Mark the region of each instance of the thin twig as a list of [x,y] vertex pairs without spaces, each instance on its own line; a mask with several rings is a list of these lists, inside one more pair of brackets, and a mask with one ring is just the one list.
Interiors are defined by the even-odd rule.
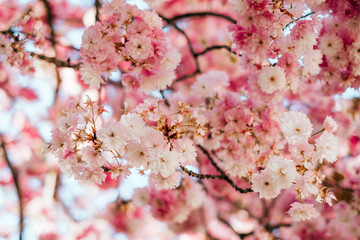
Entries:
[[175,16],[171,18],[166,18],[171,22],[175,22],[182,19],[194,17],[200,17],[211,16],[215,17],[222,18],[231,22],[232,23],[236,24],[236,20],[230,17],[219,13],[209,12],[194,12],[192,13],[188,13],[180,15]]
[[199,62],[198,57],[203,55],[210,51],[220,49],[226,49],[230,52],[232,52],[230,47],[225,45],[217,45],[211,46],[207,48],[200,52],[196,53],[194,50],[190,40],[185,31],[180,28],[180,27],[176,25],[173,20],[167,18],[160,15],[168,24],[172,26],[180,33],[184,36],[187,42],[190,52],[194,59],[195,63],[195,68],[197,69],[191,73],[183,76],[175,80],[174,83],[179,82],[186,79],[194,76],[200,73],[201,73],[200,65]]
[[[13,27],[12,27],[8,30],[0,31],[0,33],[5,34],[9,34],[11,38],[16,38],[15,34],[19,35],[21,34],[25,35],[26,38],[31,37],[36,37],[36,35],[32,33],[28,33],[20,30],[18,29],[13,29]],[[63,47],[71,49],[77,51],[79,51],[79,49],[74,46],[70,45],[66,45],[61,43],[60,42],[55,40],[55,44],[57,45],[61,45]],[[45,37],[45,41],[46,40],[51,42],[52,41],[51,37]]]
[[325,132],[325,128],[322,128],[322,129],[318,131],[311,135],[311,137],[313,137],[318,134],[323,132],[324,130]]
[[52,13],[51,7],[48,1],[46,0],[42,0],[43,4],[44,4],[47,15],[47,21],[50,28],[50,41],[53,47],[55,47],[56,44],[55,39],[55,33],[54,29],[52,25],[53,23],[53,19],[54,17]]
[[224,180],[225,178],[225,176],[221,175],[216,175],[206,174],[196,173],[190,170],[189,170],[183,166],[181,165],[180,164],[180,168],[190,176],[193,177],[200,179],[220,179]]
[[265,225],[265,230],[270,233],[272,233],[274,229],[277,229],[281,227],[289,227],[293,225],[289,223],[288,224],[282,223],[281,224],[273,225],[268,225],[270,224]]
[[235,22],[237,21],[225,15],[217,13],[209,12],[195,12],[193,13],[189,13],[175,16],[171,18],[164,17],[166,16],[159,15],[163,20],[167,22],[168,25],[172,26],[180,33],[184,36],[187,42],[190,52],[194,59],[195,63],[195,68],[197,69],[191,73],[183,76],[175,80],[174,83],[176,83],[186,79],[194,76],[197,74],[201,73],[200,65],[199,62],[198,57],[203,55],[208,52],[212,50],[219,49],[226,49],[230,52],[232,52],[230,47],[225,45],[219,45],[211,46],[207,48],[200,52],[196,53],[194,50],[190,40],[185,31],[180,28],[175,22],[181,19],[193,17],[201,17],[210,16],[219,17],[227,20],[233,23],[237,23]]
[[80,68],[80,64],[71,64],[69,60],[67,61],[63,61],[58,59],[54,57],[47,57],[47,56],[35,53],[31,53],[31,56],[33,56],[45,61],[55,64],[56,67],[60,67],[71,68],[78,70]]
[[[208,52],[212,50],[219,49],[227,49],[230,53],[232,49],[228,46],[224,45],[219,45],[211,46],[207,48],[200,52],[196,53],[188,36],[176,23],[177,20],[189,17],[194,17],[213,16],[222,17],[228,20],[229,20],[229,17],[220,14],[207,12],[200,12],[198,13],[192,13],[181,15],[176,16],[172,18],[167,18],[161,15],[158,15],[165,21],[166,21],[168,25],[172,26],[180,33],[184,36],[187,42],[190,52],[194,59],[195,63],[195,71],[189,74],[183,76],[175,80],[174,83],[179,82],[186,79],[194,76],[197,74],[201,73],[200,65],[199,62],[198,57],[203,55]],[[235,20],[231,20],[229,21],[233,21],[237,22]]]
[[[55,59],[57,57],[56,48],[56,44],[55,31],[53,26],[54,18],[51,7],[48,1],[46,0],[42,0],[43,4],[44,4],[47,15],[47,18],[48,24],[50,28],[50,41],[55,55]],[[57,84],[54,91],[54,101],[56,101],[57,97],[60,87],[61,81],[62,81],[60,76],[59,71],[56,67],[55,70],[57,80]]]
[[184,80],[188,78],[190,78],[194,76],[199,73],[201,72],[197,69],[195,71],[189,74],[183,76],[175,80],[174,83],[176,83]]
[[24,216],[23,209],[23,205],[21,191],[18,176],[17,172],[14,166],[13,167],[8,157],[6,149],[6,145],[4,140],[2,136],[0,134],[1,148],[2,149],[4,158],[11,172],[15,186],[18,198],[19,214],[19,239],[22,240],[23,226],[23,220]]
[[165,91],[164,90],[160,90],[160,93],[163,99],[166,106],[169,107],[170,107],[170,103],[169,102],[165,96]]
[[[30,52],[30,55],[34,57],[36,57],[42,60],[55,64],[56,67],[61,67],[72,68],[77,70],[80,68],[80,64],[76,64],[72,65],[69,58],[68,61],[64,61],[60,60],[55,57],[48,57],[44,55],[32,52]],[[15,41],[19,41],[18,36],[20,35],[14,35],[17,34],[25,34],[27,33],[20,32],[16,32],[11,29],[6,31],[1,31],[1,33],[7,34],[11,35],[9,36],[15,40]],[[53,45],[53,42],[50,37],[46,39],[50,41]],[[73,49],[78,51],[78,49],[74,48],[71,46],[64,46],[67,47],[73,48]],[[55,44],[58,44],[56,41]]]
[[254,191],[250,188],[248,188],[244,189],[240,188],[234,184],[233,180],[229,178],[226,174],[217,164],[211,156],[209,152],[203,147],[201,145],[197,145],[198,148],[207,156],[211,163],[220,174],[224,176],[223,180],[227,181],[235,190],[241,193],[245,193],[252,192]]
[[300,17],[292,21],[285,26],[283,30],[284,30],[292,24],[296,23],[295,22],[305,18],[313,14],[315,14],[315,12],[313,11]]
[[95,19],[96,21],[100,21],[100,9],[101,5],[100,0],[95,0],[95,6],[96,10]]
[[[198,63],[196,52],[195,54],[195,52],[192,45],[190,40],[186,33],[181,28],[171,21],[166,20],[168,23],[169,24],[173,26],[176,30],[184,36],[187,42],[189,49],[191,53],[194,57],[196,65],[196,69],[198,69],[200,73],[199,61]],[[160,16],[163,18],[165,17]]]
[[214,50],[225,49],[230,52],[232,52],[230,47],[225,45],[213,45],[215,46],[211,46],[207,48],[200,52],[196,53],[195,54],[196,57],[203,55],[210,51]]

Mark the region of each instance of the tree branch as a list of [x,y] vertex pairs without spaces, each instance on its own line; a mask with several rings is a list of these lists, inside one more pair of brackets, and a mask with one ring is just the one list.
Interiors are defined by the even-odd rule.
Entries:
[[281,227],[289,227],[293,225],[289,223],[290,224],[286,224],[282,223],[283,224],[272,225],[266,224],[265,226],[265,230],[270,233],[273,233],[271,232],[275,229],[277,229]]
[[4,158],[11,172],[15,186],[18,198],[19,214],[19,239],[22,240],[23,224],[24,213],[23,212],[23,205],[21,191],[18,176],[17,172],[14,166],[13,167],[8,157],[6,149],[6,145],[4,140],[2,136],[0,134],[1,148],[2,149]]
[[216,175],[206,174],[196,173],[190,170],[189,170],[183,166],[181,165],[180,164],[180,168],[190,176],[193,177],[200,179],[220,179],[224,180],[225,177],[222,175]]
[[[36,57],[47,62],[55,64],[56,67],[61,67],[72,68],[77,70],[80,68],[80,64],[76,64],[72,65],[69,58],[68,61],[64,61],[60,60],[55,57],[48,57],[44,55],[32,52],[30,52],[30,55],[34,57]],[[27,34],[23,32],[16,32],[11,29],[5,31],[1,31],[0,33],[11,35],[9,36],[15,40],[13,41],[19,41],[18,35],[14,35],[17,33],[18,34]],[[75,50],[80,51],[72,46],[63,46],[65,47],[69,47]],[[51,38],[47,38],[47,40],[49,40],[53,45],[53,41]],[[59,44],[57,43],[55,42],[55,44]]]
[[315,137],[314,136],[325,131],[325,128],[322,128],[322,129],[318,131],[311,135],[311,137]]
[[200,71],[196,69],[195,71],[189,74],[183,76],[175,80],[174,83],[175,83],[185,80],[185,79],[190,78],[194,76],[199,73],[200,73]]
[[80,64],[76,64],[72,65],[69,60],[67,61],[63,61],[56,58],[51,57],[47,57],[47,56],[35,53],[31,53],[31,56],[33,56],[45,61],[55,64],[56,67],[60,67],[71,68],[78,70],[80,68]]
[[53,17],[54,19],[52,12],[51,7],[48,1],[46,0],[42,0],[43,4],[44,4],[47,15],[47,21],[50,28],[50,41],[53,47],[55,47],[56,44],[55,39],[55,32],[53,26],[52,27],[53,21]]
[[283,30],[284,30],[292,24],[296,23],[295,22],[305,18],[312,15],[313,14],[315,14],[315,12],[313,11],[300,17],[292,21],[285,26]]
[[160,93],[163,99],[166,106],[169,107],[170,107],[170,103],[169,102],[165,96],[165,91],[164,90],[160,90]]
[[170,25],[172,26],[180,33],[184,36],[187,42],[189,49],[191,53],[194,57],[196,65],[196,69],[200,72],[199,61],[198,63],[197,55],[194,50],[190,40],[186,33],[178,26],[172,21],[160,15],[158,15],[162,18]]
[[203,55],[210,51],[214,50],[225,49],[232,53],[232,52],[230,47],[225,45],[213,45],[215,46],[211,46],[207,48],[200,52],[196,53],[195,54],[196,57]]
[[174,83],[179,82],[186,79],[194,76],[199,73],[201,73],[200,65],[199,64],[198,57],[203,55],[210,51],[218,49],[226,49],[230,52],[232,52],[230,47],[225,45],[219,45],[211,46],[198,53],[195,52],[192,45],[190,40],[185,31],[180,28],[180,27],[176,25],[176,21],[183,18],[190,17],[198,16],[199,17],[212,15],[210,16],[221,16],[226,18],[227,19],[229,17],[219,14],[206,12],[202,12],[200,13],[192,13],[176,16],[170,19],[165,17],[161,15],[159,15],[163,20],[167,22],[167,24],[172,26],[180,33],[184,36],[187,42],[190,52],[194,59],[195,63],[195,71],[189,74],[183,76],[175,80]]
[[[236,20],[231,18],[231,17],[218,13],[210,12],[195,12],[191,13],[188,13],[180,15],[175,16],[171,18],[166,18],[167,20],[167,22],[175,22],[182,19],[194,17],[202,17],[211,16],[221,18],[231,22],[232,23],[236,24]],[[163,16],[162,18],[164,18]]]
[[[51,7],[48,1],[46,0],[42,0],[43,4],[44,4],[47,15],[47,18],[48,24],[50,28],[50,40],[54,53],[56,59],[57,56],[56,50],[56,46],[55,31],[53,25],[54,17]],[[54,101],[56,100],[59,90],[61,82],[61,78],[59,72],[59,71],[56,67],[55,72],[56,72],[57,84],[54,91]]]
[[100,16],[99,18],[100,14],[100,9],[101,5],[100,0],[95,0],[95,6],[96,10],[95,19],[96,21],[100,21]]
[[197,146],[209,159],[212,164],[219,173],[223,176],[224,176],[223,180],[227,181],[235,190],[241,193],[245,193],[252,192],[254,191],[250,188],[248,188],[244,189],[240,188],[234,184],[233,180],[229,178],[226,174],[217,164],[211,156],[209,152],[204,148],[200,145],[197,145]]

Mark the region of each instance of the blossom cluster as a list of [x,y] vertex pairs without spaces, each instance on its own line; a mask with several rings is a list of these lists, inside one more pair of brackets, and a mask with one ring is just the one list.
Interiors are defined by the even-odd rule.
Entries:
[[8,37],[4,35],[0,34],[0,56],[2,55],[6,57],[6,62],[12,66],[17,67],[24,73],[30,74],[34,72],[33,61],[30,57],[30,53],[26,51],[25,52],[24,46],[25,42],[20,40],[16,41],[11,41],[11,38]]
[[226,91],[230,84],[228,74],[222,71],[210,71],[200,75],[190,89],[209,120],[209,133],[208,138],[204,139],[204,143],[207,148],[215,152],[222,161],[220,165],[229,176],[240,178],[246,176],[248,172],[256,169],[256,159],[259,154],[264,154],[277,146],[281,139],[279,124],[279,112],[284,110],[275,104],[265,104],[249,98],[244,97],[241,93]]
[[82,80],[91,87],[99,88],[105,78],[120,67],[124,74],[121,79],[123,84],[128,87],[134,89],[139,89],[147,93],[153,90],[164,89],[171,84],[175,77],[175,70],[180,61],[181,56],[174,47],[171,46],[162,29],[162,20],[155,11],[147,10],[141,11],[135,5],[125,4],[125,1],[120,0],[118,1],[113,1],[104,7],[103,11],[104,15],[104,19],[89,27],[82,36],[82,44],[80,52],[83,62],[80,69]]
[[159,189],[171,189],[178,186],[181,174],[178,170],[181,165],[190,165],[195,162],[196,150],[192,139],[204,137],[206,120],[197,109],[191,109],[190,105],[179,101],[175,112],[167,115],[161,111],[160,101],[146,101],[134,110],[122,115],[120,121],[111,120],[105,123],[99,128],[102,113],[106,110],[102,107],[97,106],[88,96],[85,101],[76,101],[64,111],[65,116],[59,119],[57,126],[52,132],[52,138],[49,148],[59,159],[59,163],[62,171],[77,179],[100,184],[106,180],[106,172],[110,172],[113,179],[119,176],[126,177],[130,174],[130,168],[137,168],[142,175],[150,169],[150,178]]
[[[257,84],[263,92],[270,94],[290,90],[295,93],[301,91],[299,87],[308,79],[318,76],[317,80],[321,82],[325,91],[332,93],[342,92],[348,87],[359,88],[359,51],[359,9],[354,2],[350,1],[340,5],[335,1],[271,1],[267,0],[261,1],[247,0],[243,1],[231,1],[234,10],[237,14],[237,23],[228,26],[233,40],[232,50],[244,57],[243,63],[244,67],[252,67],[257,69]],[[333,17],[321,17],[325,15],[330,15]]]
[[[0,90],[1,111],[0,148],[0,194],[12,196],[15,188],[20,201],[6,201],[0,206],[19,217],[20,236],[23,227],[26,233],[37,232],[39,239],[79,239],[88,238],[111,239],[120,232],[132,239],[211,239],[350,239],[360,238],[360,102],[357,92],[350,89],[360,87],[360,8],[357,0],[234,0],[224,1],[202,0],[145,0],[150,8],[142,10],[127,0],[97,0],[94,5],[79,5],[70,1],[20,1],[6,0],[0,7]],[[18,230],[0,229],[0,235],[13,239]],[[81,94],[94,96],[100,102],[95,102],[89,98],[70,100]],[[84,32],[82,38],[73,39],[74,32]],[[72,191],[73,185],[85,191]],[[48,145],[49,154],[41,149]],[[64,174],[80,181],[64,178]],[[66,227],[58,228],[59,220]],[[46,131],[51,124],[53,131]]]
[[[326,162],[331,164],[335,162],[339,153],[339,145],[338,138],[333,134],[337,129],[337,123],[329,116],[323,121],[323,129],[313,134],[313,126],[306,114],[296,111],[288,111],[274,103],[261,105],[261,102],[244,97],[238,93],[229,93],[226,89],[229,85],[228,75],[224,72],[218,71],[210,71],[204,74],[199,75],[191,89],[200,102],[205,102],[204,111],[209,120],[209,137],[205,139],[204,143],[207,148],[212,150],[221,161],[220,165],[229,176],[236,178],[249,178],[252,184],[252,189],[259,194],[260,198],[270,199],[278,197],[282,189],[291,189],[295,192],[302,203],[307,199],[314,199],[319,202],[332,205],[332,200],[336,199],[334,195],[328,188],[323,186],[324,176],[320,168]],[[312,204],[293,204],[295,210],[288,211],[294,221],[309,219],[318,214]],[[285,149],[284,139],[289,144]],[[204,169],[207,173],[211,169]]]
[[0,33],[0,56],[5,58],[5,62],[14,67],[20,69],[23,74],[32,74],[35,72],[34,61],[34,57],[31,52],[26,49],[26,45],[30,43],[39,48],[46,48],[46,35],[49,31],[49,29],[43,22],[41,18],[43,17],[39,12],[29,9],[19,17],[17,14],[14,14],[15,19],[12,26],[10,26],[7,30]]
[[[337,138],[333,133],[337,128],[336,122],[331,117],[327,117],[324,122],[324,128],[319,132],[312,135],[313,127],[309,119],[304,113],[296,111],[290,111],[283,114],[280,127],[289,145],[290,156],[295,160],[291,160],[279,155],[270,155],[268,159],[267,167],[259,173],[252,174],[253,191],[260,193],[260,198],[264,198],[268,199],[277,197],[282,189],[293,188],[297,193],[297,197],[302,201],[308,198],[312,198],[321,203],[326,203],[332,206],[332,200],[336,198],[332,192],[321,184],[324,178],[319,169],[325,160],[329,163],[335,162],[339,153],[339,143]],[[289,213],[294,221],[309,219],[318,215],[312,204],[297,203],[293,203]],[[316,139],[310,139],[321,132],[321,136]]]

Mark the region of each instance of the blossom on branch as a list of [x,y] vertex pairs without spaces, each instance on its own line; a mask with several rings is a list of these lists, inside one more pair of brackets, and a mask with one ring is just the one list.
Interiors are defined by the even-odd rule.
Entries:
[[18,228],[0,229],[0,235],[6,238],[23,238],[23,233],[34,239],[111,239],[123,235],[130,239],[293,239],[359,239],[360,165],[360,102],[357,90],[360,86],[360,11],[358,1],[312,0],[236,0],[222,1],[200,0],[145,0],[146,4],[124,0],[95,0],[93,6],[74,3],[70,1],[12,1],[6,0],[0,6],[0,158],[0,195],[11,196],[16,192],[17,201],[4,201],[5,216],[18,215]]
[[297,202],[293,202],[295,203],[291,204],[291,208],[289,211],[292,221],[299,222],[297,221],[307,220],[314,217],[318,216],[319,214],[315,209],[312,204],[304,204]]

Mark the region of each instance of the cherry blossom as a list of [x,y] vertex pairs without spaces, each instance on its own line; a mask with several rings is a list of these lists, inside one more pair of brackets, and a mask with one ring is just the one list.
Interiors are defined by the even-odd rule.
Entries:
[[289,211],[289,213],[293,221],[295,221],[295,222],[308,219],[318,216],[319,214],[314,208],[312,204],[300,204],[302,203],[294,202],[296,203],[291,204],[291,208]]
[[339,153],[339,145],[338,140],[335,135],[326,131],[316,140],[316,150],[315,155],[321,164],[322,163],[324,159],[329,162],[332,163],[336,161],[337,160],[337,156]]
[[6,0],[0,6],[0,159],[0,194],[6,198],[0,205],[7,220],[0,234],[5,239],[112,239],[116,238],[145,239],[359,239],[360,165],[360,104],[358,90],[360,86],[360,9],[357,1],[313,0],[237,0],[220,1],[200,0],[151,0],[139,1],[117,0],[98,0],[84,4],[77,1],[14,1]]
[[274,67],[268,67],[263,69],[259,75],[258,83],[260,87],[263,92],[271,94],[272,93],[276,90],[281,90],[285,87],[286,83],[284,70],[281,68],[276,66]]
[[253,189],[256,192],[260,192],[259,197],[269,199],[277,197],[280,193],[280,186],[277,185],[270,172],[268,171],[262,171],[264,172],[254,174],[252,177]]
[[290,111],[292,112],[287,112],[283,114],[281,129],[289,143],[293,144],[300,143],[308,141],[307,140],[310,136],[312,132],[313,127],[309,119],[304,113],[296,111]]
[[277,185],[281,188],[289,188],[291,185],[299,176],[298,171],[297,173],[295,162],[291,160],[282,159],[282,158],[275,156],[271,156],[268,163],[268,166],[265,171],[268,171],[271,177],[275,180],[276,184]]

